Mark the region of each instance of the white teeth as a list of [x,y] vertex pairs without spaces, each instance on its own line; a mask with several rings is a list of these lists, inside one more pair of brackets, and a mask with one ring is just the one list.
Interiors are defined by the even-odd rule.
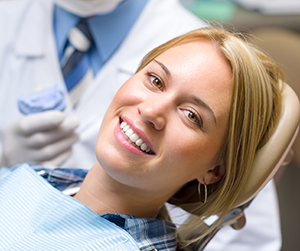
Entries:
[[142,139],[139,139],[134,143],[138,146],[140,146],[144,143]]
[[145,151],[147,149],[147,145],[144,143],[140,146],[143,151]]
[[135,143],[139,138],[140,137],[136,134],[134,134],[130,136],[130,140]]
[[129,127],[131,126],[127,125],[123,128],[124,133],[125,132],[129,129],[131,128]]
[[129,138],[132,143],[140,148],[140,150],[144,151],[148,153],[151,152],[151,151],[140,137],[135,133],[134,132],[127,123],[123,121],[122,123],[121,121],[120,127],[124,134]]
[[121,130],[122,129],[127,125],[127,123],[123,121],[120,126]]
[[134,133],[132,129],[131,128],[127,130],[125,134],[129,137],[133,135]]

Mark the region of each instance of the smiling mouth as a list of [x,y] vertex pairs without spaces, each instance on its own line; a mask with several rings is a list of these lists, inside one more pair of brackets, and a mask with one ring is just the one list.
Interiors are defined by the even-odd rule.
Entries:
[[134,146],[141,151],[151,155],[155,155],[154,154],[146,144],[133,130],[125,121],[122,121],[120,124],[120,128],[123,134],[127,140],[129,142]]

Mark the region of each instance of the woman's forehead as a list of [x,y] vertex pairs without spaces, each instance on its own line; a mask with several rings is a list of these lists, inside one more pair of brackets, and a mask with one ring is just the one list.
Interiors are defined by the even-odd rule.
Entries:
[[185,41],[174,46],[170,48],[155,58],[155,60],[161,62],[173,75],[177,75],[179,77],[193,77],[196,81],[199,77],[203,80],[215,79],[221,81],[224,75],[232,77],[232,73],[230,65],[221,53],[219,47],[213,42],[208,40],[202,39],[192,39],[194,40]]
[[167,79],[174,86],[179,90],[180,89],[182,95],[193,93],[194,96],[199,98],[209,105],[216,114],[216,116],[228,111],[231,103],[232,90],[233,86],[231,66],[219,51],[214,42],[202,39],[196,39],[179,44],[167,50],[154,59],[151,63],[154,70],[161,70]]
[[173,59],[180,60],[171,62],[176,65],[177,64],[182,64],[182,62],[192,62],[198,64],[204,61],[207,63],[212,60],[217,58],[221,58],[222,56],[220,52],[219,48],[217,44],[211,41],[203,39],[193,39],[191,40],[183,41],[171,47],[165,51],[161,54],[156,57],[158,58],[162,58],[166,60],[172,61]]

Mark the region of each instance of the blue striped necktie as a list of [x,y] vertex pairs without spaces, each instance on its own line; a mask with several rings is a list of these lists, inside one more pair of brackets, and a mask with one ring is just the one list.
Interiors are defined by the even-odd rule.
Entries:
[[62,72],[65,80],[65,83],[70,94],[70,98],[74,106],[78,101],[82,94],[87,88],[91,82],[93,78],[93,72],[90,66],[89,59],[87,53],[91,47],[93,42],[92,37],[87,24],[83,19],[74,27],[71,30],[68,37],[68,43],[65,50],[64,55],[61,61]]

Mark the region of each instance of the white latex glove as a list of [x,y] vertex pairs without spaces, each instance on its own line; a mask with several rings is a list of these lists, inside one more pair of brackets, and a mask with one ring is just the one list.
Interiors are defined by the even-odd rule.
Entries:
[[58,166],[64,162],[68,158],[71,153],[73,144],[79,139],[79,135],[74,131],[79,124],[78,118],[74,117],[67,117],[63,112],[55,110],[49,111],[27,115],[21,118],[17,123],[10,126],[4,133],[3,146],[3,154],[1,162],[2,166],[7,166],[19,162],[34,162],[45,163]]

